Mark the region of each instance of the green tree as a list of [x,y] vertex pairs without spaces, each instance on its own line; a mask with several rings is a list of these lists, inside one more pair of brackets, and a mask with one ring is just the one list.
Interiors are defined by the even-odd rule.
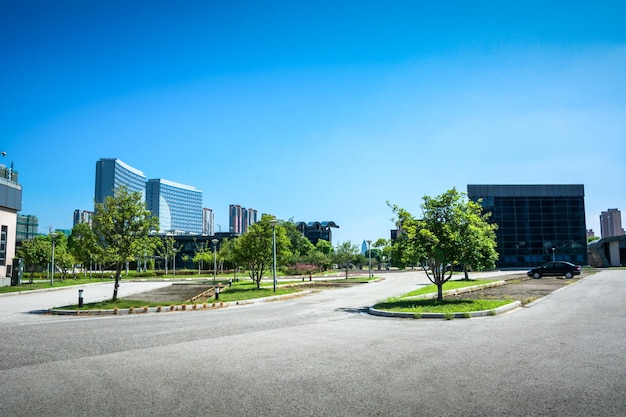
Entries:
[[424,269],[430,281],[438,287],[438,301],[443,299],[443,286],[452,276],[452,265],[459,264],[480,267],[490,266],[497,258],[495,250],[495,226],[487,223],[488,215],[482,214],[482,208],[479,203],[468,201],[464,193],[459,193],[455,188],[435,198],[424,196],[422,206],[422,219],[417,219],[405,210],[394,205],[390,206],[396,217],[396,223],[400,233],[394,245],[403,262],[412,262],[418,259],[426,262],[430,269]]
[[145,252],[153,252],[156,244],[155,239],[150,233],[158,229],[158,218],[152,216],[143,203],[141,193],[129,191],[125,186],[114,189],[114,196],[108,196],[103,203],[96,204],[93,220],[93,229],[98,238],[98,242],[106,259],[115,265],[115,281],[112,300],[117,300],[121,272],[125,263],[133,260]]
[[345,268],[345,278],[348,279],[348,273],[351,263],[361,255],[358,248],[357,244],[353,244],[349,241],[348,241],[338,244],[334,252],[334,259],[337,264],[341,267]]
[[[257,285],[257,289],[259,289],[261,280],[265,271],[270,270],[273,262],[273,248],[272,241],[273,237],[272,228],[269,222],[275,218],[268,215],[263,215],[260,221],[250,226],[247,232],[240,236],[234,241],[233,254],[233,259],[235,263],[245,268],[251,278]],[[286,235],[285,228],[279,224],[275,226],[276,242],[277,268],[288,260],[291,254],[289,250],[289,240]]]
[[94,259],[97,259],[97,253],[99,249],[97,242],[97,238],[90,226],[86,223],[80,223],[75,225],[68,240],[68,250],[78,262],[82,264],[85,274],[88,266],[91,271],[91,265]]
[[157,245],[157,251],[159,255],[164,261],[165,276],[168,274],[168,268],[170,260],[174,260],[174,264],[173,267],[175,276],[175,258],[180,249],[177,246],[176,242],[174,238],[170,236],[171,237],[164,237]]
[[51,259],[51,239],[47,236],[39,235],[30,240],[22,242],[22,244],[16,251],[18,257],[24,259],[25,268],[30,274],[29,282],[32,284],[35,271],[44,269]]

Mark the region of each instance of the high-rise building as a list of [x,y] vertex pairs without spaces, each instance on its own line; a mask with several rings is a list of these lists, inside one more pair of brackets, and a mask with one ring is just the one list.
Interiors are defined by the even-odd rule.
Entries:
[[73,218],[73,226],[75,226],[79,224],[85,223],[91,226],[92,224],[92,218],[94,213],[93,211],[79,210],[78,209],[74,211]]
[[332,244],[332,232],[331,228],[340,228],[334,221],[313,221],[311,222],[300,222],[296,223],[296,227],[302,234],[305,237],[315,246],[319,240],[325,240]]
[[202,208],[202,221],[203,229],[202,234],[204,235],[215,236],[214,219],[214,214],[212,209],[208,208]]
[[200,234],[203,232],[202,214],[202,191],[198,190],[194,187],[177,183],[162,179],[149,179],[146,184],[146,198],[147,208],[155,216],[159,217],[159,231],[163,233],[166,232]]
[[616,209],[608,209],[607,211],[603,211],[600,216],[601,237],[604,238],[615,236],[620,236],[626,234],[622,226],[621,218],[621,214],[620,210]]
[[140,171],[115,158],[103,158],[96,162],[95,199],[95,203],[104,203],[107,196],[113,196],[115,189],[121,186],[127,187],[131,192],[141,192],[145,201],[146,176]]
[[471,200],[481,202],[485,212],[491,212],[490,222],[498,224],[496,233],[499,258],[495,265],[499,268],[509,268],[526,267],[544,263],[553,259],[567,261],[582,265],[587,265],[587,253],[584,192],[584,185],[468,185],[468,195]]
[[13,258],[15,258],[17,226],[17,212],[22,210],[22,187],[18,182],[18,173],[13,170],[13,165],[9,169],[4,165],[0,165],[0,286],[6,286],[11,285],[11,280],[13,264]]
[[254,209],[247,209],[239,205],[229,205],[229,221],[230,233],[234,233],[239,234],[245,233],[248,229],[248,227],[258,221],[258,211]]
[[31,215],[18,215],[17,219],[16,242],[19,243],[24,241],[31,240],[38,234],[38,220],[37,216]]

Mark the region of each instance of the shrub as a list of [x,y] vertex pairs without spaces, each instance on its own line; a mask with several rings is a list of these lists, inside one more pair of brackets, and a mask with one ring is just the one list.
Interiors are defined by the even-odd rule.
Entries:
[[445,313],[444,318],[447,320],[452,320],[454,318],[454,314],[452,313]]

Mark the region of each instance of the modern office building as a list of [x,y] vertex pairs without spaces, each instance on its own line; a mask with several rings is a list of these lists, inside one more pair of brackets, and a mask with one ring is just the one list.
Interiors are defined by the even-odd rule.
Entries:
[[621,236],[626,233],[622,227],[621,214],[620,210],[616,209],[608,209],[607,211],[603,211],[600,216],[601,238],[606,238],[614,236]]
[[74,211],[73,218],[73,227],[79,224],[85,223],[91,226],[92,224],[92,220],[94,212],[93,211],[79,210],[78,209]]
[[146,198],[147,208],[153,215],[158,217],[159,221],[159,229],[160,233],[177,233],[200,234],[203,232],[202,213],[202,192],[194,187],[177,183],[162,179],[149,179],[146,184]]
[[146,177],[142,172],[126,164],[120,160],[115,158],[103,158],[96,162],[95,199],[95,203],[104,203],[107,196],[113,196],[114,190],[121,186],[126,186],[131,192],[141,192],[145,200]]
[[37,216],[31,215],[18,215],[17,218],[16,243],[20,243],[24,241],[31,240],[38,235],[38,220]]
[[321,222],[315,221],[311,222],[300,222],[296,223],[296,227],[301,231],[302,235],[308,239],[315,246],[319,240],[325,240],[332,244],[332,232],[331,228],[340,228],[334,221],[323,221]]
[[214,219],[214,214],[212,209],[208,208],[202,208],[202,234],[212,236],[215,234]]
[[258,211],[254,209],[247,209],[239,205],[229,205],[229,229],[230,233],[241,234],[245,233],[248,229],[248,227],[258,221]]
[[0,165],[0,286],[7,286],[12,284],[11,279],[13,270],[16,247],[17,221],[18,213],[22,207],[22,187],[18,182],[18,173],[13,170],[13,165],[9,168],[4,165]]
[[553,260],[562,260],[581,265],[587,265],[586,224],[585,220],[584,185],[468,185],[468,197],[474,201],[480,201],[485,211],[492,213],[489,221],[499,225],[496,231],[499,259],[496,263],[497,268],[515,268],[533,266]]

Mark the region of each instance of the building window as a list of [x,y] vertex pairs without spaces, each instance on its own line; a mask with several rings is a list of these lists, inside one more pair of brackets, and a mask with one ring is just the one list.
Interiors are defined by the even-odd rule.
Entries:
[[4,225],[1,227],[0,236],[0,266],[5,266],[6,264],[7,242],[8,226]]

